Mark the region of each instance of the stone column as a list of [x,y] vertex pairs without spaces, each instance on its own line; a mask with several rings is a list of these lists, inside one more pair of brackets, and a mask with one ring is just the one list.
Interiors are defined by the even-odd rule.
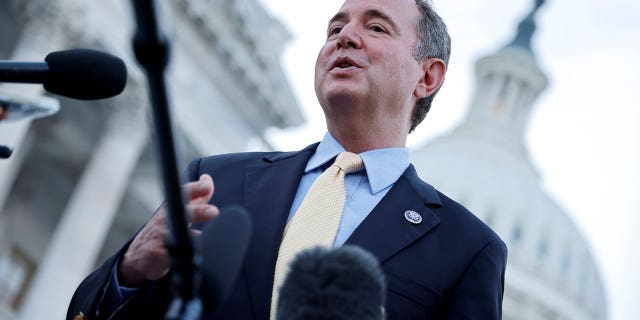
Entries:
[[130,89],[137,95],[131,100],[114,99],[113,104],[121,106],[108,121],[106,130],[96,146],[57,227],[46,254],[40,262],[36,275],[23,303],[19,319],[64,319],[69,302],[76,287],[92,269],[128,186],[130,177],[148,140],[148,133],[144,115],[145,90]]
[[[18,20],[21,25],[21,36],[14,48],[11,59],[22,61],[42,61],[48,52],[61,49],[68,39],[63,30],[54,26],[60,22],[60,18],[57,13],[57,7],[53,1],[36,0],[30,1],[12,0],[11,6],[17,6],[15,11],[21,15]],[[7,250],[8,242],[5,237],[7,228],[10,228],[8,219],[2,210],[19,171],[24,157],[28,152],[29,147],[27,139],[28,133],[31,126],[31,121],[25,120],[17,122],[0,122],[0,143],[14,148],[14,154],[8,159],[0,160],[0,256]],[[20,95],[37,97],[43,93],[42,87],[37,85],[19,84],[0,84],[2,91],[19,93]]]
[[[12,58],[18,61],[42,61],[49,52],[61,50],[73,35],[62,26],[66,23],[61,14],[62,5],[55,1],[44,1],[40,0],[26,1],[14,1],[12,5],[16,7],[16,11],[21,13],[20,21],[25,25],[21,31],[21,37],[13,51]],[[0,123],[0,143],[16,148],[15,153],[10,159],[0,161],[0,208],[2,208],[15,178],[16,174],[19,170],[21,145],[25,138],[30,127],[31,121],[22,121],[13,123]],[[2,91],[16,92],[27,96],[31,95],[38,96],[44,92],[40,85],[17,84],[1,84]]]

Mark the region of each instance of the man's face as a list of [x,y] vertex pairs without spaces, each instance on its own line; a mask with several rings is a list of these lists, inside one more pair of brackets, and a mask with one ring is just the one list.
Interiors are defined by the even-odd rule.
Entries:
[[315,87],[318,98],[328,120],[346,114],[359,117],[368,117],[374,121],[410,121],[411,113],[416,102],[415,91],[419,81],[424,75],[421,64],[415,59],[413,53],[417,39],[416,24],[420,16],[419,9],[413,0],[347,0],[339,11],[330,21],[327,33],[327,41],[320,51],[316,63]]

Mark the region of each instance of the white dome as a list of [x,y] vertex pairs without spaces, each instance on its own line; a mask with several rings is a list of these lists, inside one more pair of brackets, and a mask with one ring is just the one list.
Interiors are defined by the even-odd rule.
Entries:
[[607,319],[607,304],[601,279],[588,245],[582,235],[565,212],[541,189],[539,175],[529,160],[526,148],[522,142],[533,103],[547,85],[547,78],[538,66],[529,44],[535,27],[533,17],[541,2],[538,2],[533,11],[522,22],[515,40],[497,53],[479,60],[476,66],[476,91],[470,104],[469,112],[463,123],[450,134],[412,152],[412,159],[421,178],[465,206],[496,231],[507,244],[509,251],[503,308],[503,319],[574,319],[578,320]]
[[508,245],[509,254],[505,283],[504,319],[606,319],[606,305],[604,292],[598,272],[586,242],[569,217],[540,187],[538,178],[528,161],[524,160],[518,155],[484,141],[470,139],[455,134],[440,139],[413,152],[412,159],[421,177],[449,196],[459,201],[494,229]]

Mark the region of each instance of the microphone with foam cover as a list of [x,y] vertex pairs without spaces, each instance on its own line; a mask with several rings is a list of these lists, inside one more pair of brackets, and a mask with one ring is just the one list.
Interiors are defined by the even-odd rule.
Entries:
[[205,315],[213,313],[224,301],[231,291],[241,268],[250,242],[252,229],[252,222],[246,210],[238,206],[229,206],[222,209],[218,217],[214,218],[204,226],[199,243],[202,259],[201,271],[202,275],[201,298]]
[[123,61],[119,58],[104,52],[88,49],[72,49],[50,53],[45,59],[45,62],[26,62],[0,61],[0,82],[27,83],[42,83],[45,90],[55,94],[81,100],[92,100],[108,98],[119,94],[125,89],[127,78],[127,70]]
[[384,276],[375,257],[361,248],[354,246],[343,246],[336,249],[329,249],[318,247],[305,250],[298,254],[291,263],[290,268],[281,288],[277,307],[276,320],[326,320],[331,319],[352,320],[379,320],[384,319],[384,306],[386,286]]
[[45,59],[49,67],[49,73],[44,87],[47,91],[69,97],[84,100],[91,100],[107,98],[120,94],[126,86],[127,72],[124,62],[119,58],[103,52],[86,49],[76,49],[50,53]]

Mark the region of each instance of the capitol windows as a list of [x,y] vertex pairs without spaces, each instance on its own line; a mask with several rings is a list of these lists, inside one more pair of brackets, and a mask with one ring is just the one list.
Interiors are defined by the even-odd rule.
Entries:
[[507,106],[506,102],[510,81],[512,81],[509,76],[504,76],[504,80],[500,85],[499,91],[491,108],[492,115],[499,117],[504,117]]
[[511,243],[515,244],[519,244],[522,238],[522,232],[523,232],[522,228],[522,224],[519,222],[515,224],[515,225],[511,232],[510,239]]
[[560,271],[562,276],[565,276],[569,274],[569,270],[571,266],[570,250],[565,250],[565,251],[561,259]]
[[537,251],[537,259],[541,261],[545,259],[547,255],[548,251],[548,246],[547,237],[545,236],[540,239],[538,243],[536,253]]
[[588,286],[588,272],[584,264],[583,263],[582,271],[581,269],[579,279],[578,281],[579,299],[583,301],[587,298],[586,297]]

